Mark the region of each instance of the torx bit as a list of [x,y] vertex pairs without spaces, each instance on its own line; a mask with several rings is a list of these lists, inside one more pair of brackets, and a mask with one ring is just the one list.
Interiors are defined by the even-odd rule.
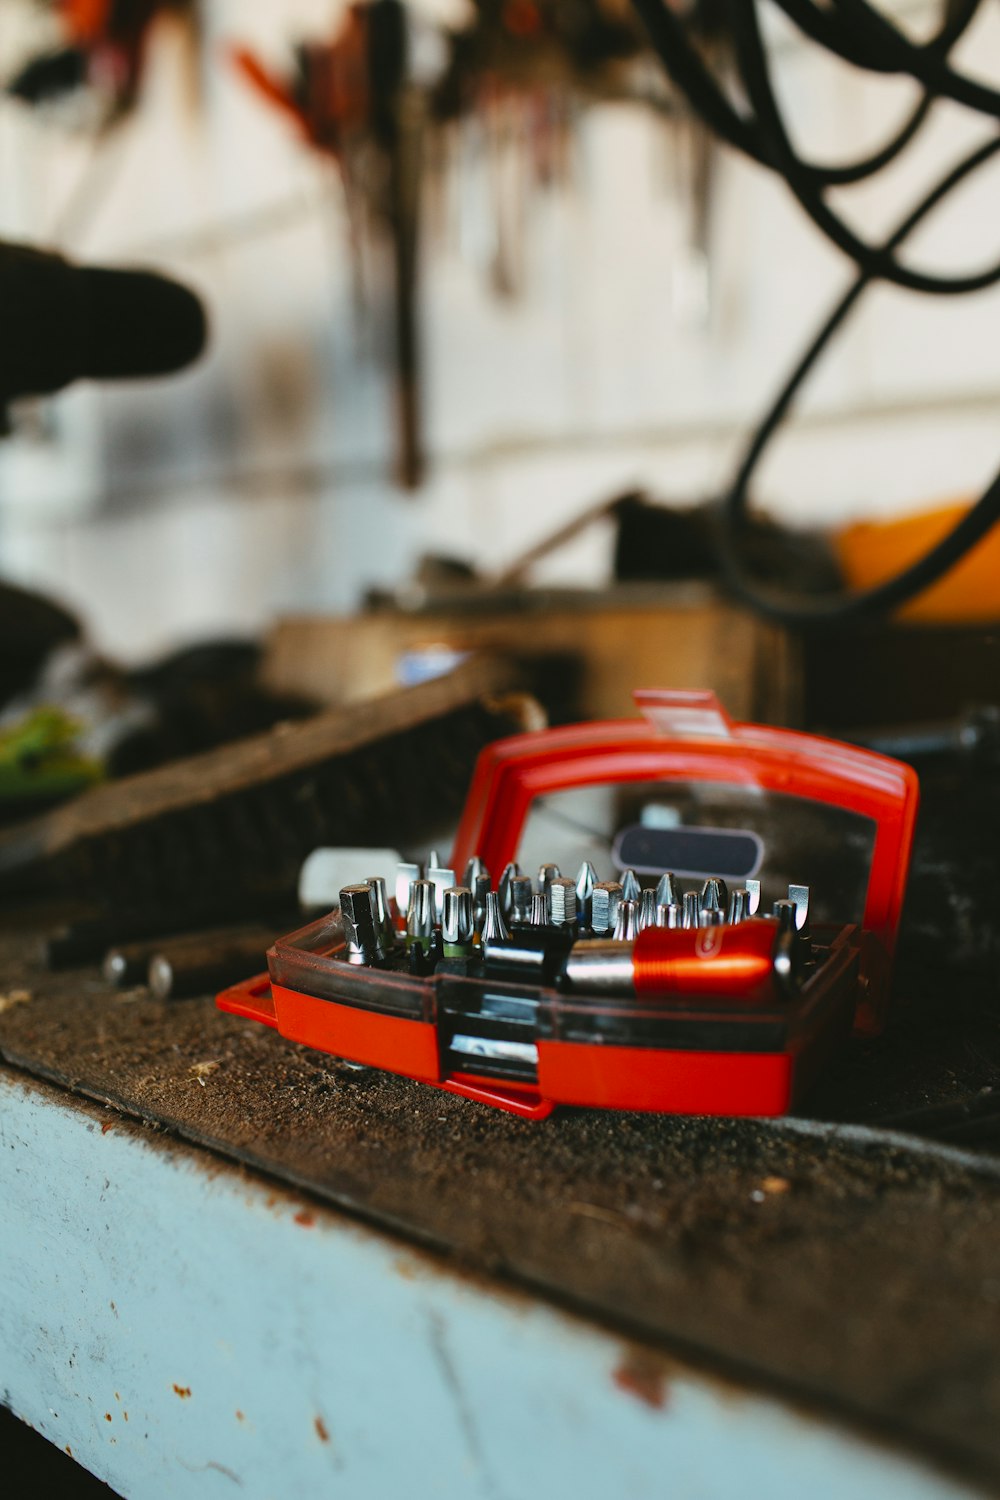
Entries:
[[540,866],[538,877],[538,888],[548,899],[548,890],[552,880],[561,877],[561,871],[558,865],[553,863],[547,863]]
[[400,863],[397,866],[395,881],[395,901],[398,915],[404,925],[410,905],[410,890],[413,883],[421,878],[421,869],[418,863]]
[[487,897],[491,889],[490,877],[487,872],[478,876],[472,886],[475,927],[480,928],[485,917]]
[[596,882],[592,893],[591,906],[591,930],[598,936],[609,935],[614,931],[618,910],[623,894],[621,884],[613,882]]
[[622,895],[623,900],[639,902],[641,894],[641,889],[639,881],[633,869],[628,869],[623,872],[621,877]]
[[486,910],[480,936],[482,945],[502,943],[509,940],[510,934],[503,917],[500,907],[498,892],[492,890],[487,894]]
[[660,877],[656,887],[655,896],[657,906],[681,905],[681,893],[675,877],[671,872],[664,872]]
[[376,964],[383,956],[379,943],[371,889],[367,884],[357,884],[340,889],[340,904],[346,947],[346,958],[348,962],[357,965]]
[[391,951],[395,943],[395,930],[389,907],[385,881],[383,877],[366,877],[366,883],[371,891],[373,910],[380,947],[385,954]]
[[728,903],[728,893],[724,881],[718,878],[708,878],[703,885],[700,900],[700,906],[703,911],[719,911],[724,917]]
[[548,925],[548,914],[546,896],[541,892],[533,892],[531,901],[529,924],[533,928],[538,927],[543,928]]
[[512,894],[511,889],[513,880],[521,876],[520,866],[514,861],[510,861],[505,866],[501,874],[497,887],[500,898],[501,910],[508,921],[512,912]]
[[526,925],[530,923],[534,891],[530,876],[516,874],[511,878],[509,886],[509,922],[515,925]]
[[575,883],[567,877],[556,877],[550,883],[548,893],[549,919],[553,927],[575,926],[577,921],[577,899]]
[[684,929],[697,928],[700,924],[700,908],[699,893],[695,891],[684,891],[682,901],[682,925]]
[[748,895],[748,915],[752,917],[756,915],[760,907],[761,893],[761,883],[759,879],[745,879],[745,885]]
[[638,910],[638,926],[640,931],[656,925],[656,910],[657,906],[656,891],[650,887],[642,890]]
[[614,941],[634,941],[638,934],[638,904],[635,900],[622,899],[619,905],[613,935]]
[[445,891],[455,885],[455,872],[450,869],[436,865],[428,865],[425,878],[433,884],[435,891],[435,921],[439,926],[442,918],[444,895]]
[[443,953],[445,958],[465,958],[472,954],[475,931],[473,891],[465,886],[450,887],[445,893],[442,924]]
[[683,923],[682,907],[676,902],[669,903],[658,903],[656,907],[656,914],[655,925],[662,928],[673,929],[678,929],[682,927]]
[[489,877],[489,872],[481,859],[478,855],[474,855],[467,861],[461,882],[462,888],[475,889],[476,879],[483,876]]
[[592,894],[597,878],[595,869],[591,861],[585,860],[581,865],[577,875],[575,884],[577,903],[577,913],[581,926],[586,927],[590,926]]
[[410,889],[410,906],[407,914],[406,945],[409,950],[416,941],[420,943],[426,956],[430,952],[433,940],[435,921],[435,888],[432,881],[420,879],[413,882]]
[[736,926],[746,920],[749,914],[749,896],[746,888],[737,888],[731,891],[727,916],[728,924]]

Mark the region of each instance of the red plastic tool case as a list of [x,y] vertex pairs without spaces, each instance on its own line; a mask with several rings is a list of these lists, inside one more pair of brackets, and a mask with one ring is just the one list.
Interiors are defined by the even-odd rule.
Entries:
[[[343,939],[338,910],[275,943],[267,954],[268,972],[220,994],[220,1008],[265,1022],[292,1040],[538,1119],[560,1104],[684,1113],[769,1116],[787,1111],[852,1028],[876,1032],[885,1021],[890,966],[905,888],[918,797],[916,776],[909,767],[873,753],[805,734],[730,721],[711,693],[637,692],[642,719],[584,724],[509,738],[486,748],[476,766],[451,861],[458,872],[475,853],[495,875],[518,854],[531,812],[570,790],[602,788],[615,795],[685,784],[711,794],[716,787],[753,809],[771,796],[794,808],[838,812],[870,830],[870,859],[860,915],[811,924],[819,963],[793,998],[770,986],[744,996],[653,992],[618,998],[577,993],[451,971],[416,978],[404,969],[355,967],[342,961]],[[469,1031],[493,1038],[488,1062],[469,1055]],[[459,1031],[465,1053],[452,1050]]]

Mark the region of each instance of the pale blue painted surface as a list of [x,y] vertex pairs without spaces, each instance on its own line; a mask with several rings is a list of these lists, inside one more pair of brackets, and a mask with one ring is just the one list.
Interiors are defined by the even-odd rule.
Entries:
[[0,1393],[12,1409],[128,1497],[345,1497],[349,1500],[529,1500],[647,1500],[759,1500],[954,1500],[977,1493],[835,1425],[822,1425],[771,1398],[721,1385],[682,1365],[671,1364],[661,1409],[620,1388],[613,1377],[629,1354],[620,1339],[575,1317],[458,1277],[430,1257],[197,1152],[120,1123],[102,1134],[100,1114],[0,1071]]

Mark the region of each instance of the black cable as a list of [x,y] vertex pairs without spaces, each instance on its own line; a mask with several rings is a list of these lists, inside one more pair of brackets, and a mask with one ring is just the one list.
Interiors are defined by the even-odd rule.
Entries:
[[[823,187],[860,180],[890,162],[915,135],[937,97],[957,98],[967,81],[947,65],[947,53],[975,17],[982,0],[957,0],[946,8],[944,22],[929,42],[916,46],[895,29],[877,26],[878,14],[860,0],[820,9],[808,0],[774,0],[800,29],[855,65],[882,72],[907,72],[924,84],[924,96],[903,129],[867,163],[871,170],[851,178],[851,169],[823,169],[802,160],[792,148],[776,101],[758,25],[757,0],[729,0],[730,27],[736,42],[741,77],[753,114],[737,113],[663,0],[632,0],[671,78],[726,141],[781,174],[817,225],[855,262],[859,274],[810,342],[759,425],[724,503],[719,548],[724,577],[737,595],[760,612],[789,625],[826,625],[895,608],[939,579],[1000,520],[1000,474],[951,532],[915,563],[893,578],[862,593],[821,598],[773,593],[748,573],[739,548],[748,506],[748,486],[762,456],[808,374],[871,281],[882,280],[934,295],[955,295],[985,288],[1000,282],[1000,265],[962,276],[929,276],[900,265],[894,253],[914,229],[962,180],[1000,150],[1000,135],[987,141],[962,160],[933,187],[882,245],[868,246],[849,230],[820,197]],[[974,84],[975,108],[1000,115],[987,98],[997,92]],[[860,8],[866,11],[865,25],[857,23]]]
[[933,50],[910,41],[903,32],[864,0],[834,0],[835,6],[854,22],[863,33],[893,61],[895,71],[913,76],[940,97],[951,99],[969,108],[1000,118],[1000,91],[957,72]]

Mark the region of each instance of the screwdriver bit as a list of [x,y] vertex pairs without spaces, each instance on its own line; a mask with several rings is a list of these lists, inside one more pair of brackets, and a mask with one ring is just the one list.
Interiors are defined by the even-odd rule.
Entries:
[[575,926],[577,919],[577,899],[575,883],[571,879],[564,877],[556,877],[550,882],[548,894],[549,913],[551,925],[556,927]]
[[547,898],[549,886],[552,880],[561,877],[561,871],[558,865],[553,863],[547,863],[540,866],[538,877],[538,888]]
[[683,926],[682,907],[676,902],[669,903],[658,903],[656,907],[656,926],[671,929],[679,929]]
[[656,925],[656,912],[657,908],[656,891],[650,887],[642,890],[638,910],[638,925],[640,931]]
[[397,867],[394,892],[397,911],[401,919],[404,923],[409,910],[410,902],[410,889],[413,882],[421,878],[421,867],[415,863],[399,863]]
[[487,897],[491,889],[490,876],[484,873],[478,876],[472,886],[474,917],[477,928],[481,926],[485,917]]
[[590,861],[585,860],[581,865],[577,875],[575,884],[577,903],[577,911],[579,920],[582,926],[586,927],[590,925],[591,905],[593,890],[597,879],[595,868]]
[[633,900],[624,899],[619,903],[613,937],[614,941],[634,941],[638,934],[638,903]]
[[777,918],[782,932],[794,933],[797,929],[796,924],[797,909],[794,900],[780,899],[773,902],[773,916]]
[[389,908],[385,881],[383,877],[367,877],[366,883],[370,889],[379,947],[385,952],[391,951],[395,942],[395,930]]
[[446,958],[463,958],[472,955],[475,930],[473,892],[467,887],[450,887],[445,893],[442,924],[443,953]]
[[530,924],[532,903],[534,892],[530,876],[516,874],[511,878],[509,888],[509,921],[518,925]]
[[759,879],[747,879],[744,884],[748,894],[748,916],[755,916],[759,910],[761,897],[761,883]]
[[436,865],[428,865],[425,878],[433,884],[435,891],[435,921],[439,926],[443,913],[444,892],[455,885],[455,872],[450,869]]
[[749,912],[749,899],[748,892],[743,887],[732,890],[730,897],[727,918],[730,925],[738,925],[748,918]]
[[617,916],[618,908],[623,896],[622,887],[618,882],[597,882],[592,893],[591,916],[591,927],[596,936],[609,935],[613,932]]
[[478,855],[474,855],[467,861],[462,880],[462,888],[475,889],[476,878],[483,876],[489,877],[489,872],[481,859]]
[[728,893],[724,882],[717,878],[710,878],[705,881],[701,891],[700,906],[703,911],[718,911],[724,914],[728,903]]
[[426,955],[430,952],[433,940],[435,921],[435,887],[431,881],[422,879],[413,882],[410,891],[410,906],[407,914],[406,943],[408,948],[419,941]]
[[621,879],[622,893],[623,900],[636,901],[640,900],[641,888],[638,879],[633,870],[628,869],[623,872]]
[[509,940],[510,934],[500,909],[499,894],[491,890],[488,894],[487,898],[485,915],[481,932],[481,940],[483,945],[501,943]]
[[664,872],[657,883],[655,895],[657,906],[662,905],[681,905],[681,893],[675,877],[671,872]]
[[532,893],[529,923],[530,927],[546,927],[548,923],[548,915],[546,898],[543,892]]
[[790,884],[788,888],[788,897],[796,906],[796,929],[801,932],[805,930],[808,924],[810,890],[807,885]]
[[682,924],[684,929],[690,929],[697,928],[700,924],[700,910],[699,893],[695,891],[685,891],[682,900]]
[[513,880],[521,875],[520,866],[514,861],[510,861],[505,866],[501,874],[497,889],[500,896],[501,909],[506,919],[510,917],[512,909],[512,899],[511,888]]
[[340,904],[346,947],[346,958],[349,963],[360,965],[375,964],[383,957],[378,939],[371,890],[367,884],[357,884],[340,889]]

